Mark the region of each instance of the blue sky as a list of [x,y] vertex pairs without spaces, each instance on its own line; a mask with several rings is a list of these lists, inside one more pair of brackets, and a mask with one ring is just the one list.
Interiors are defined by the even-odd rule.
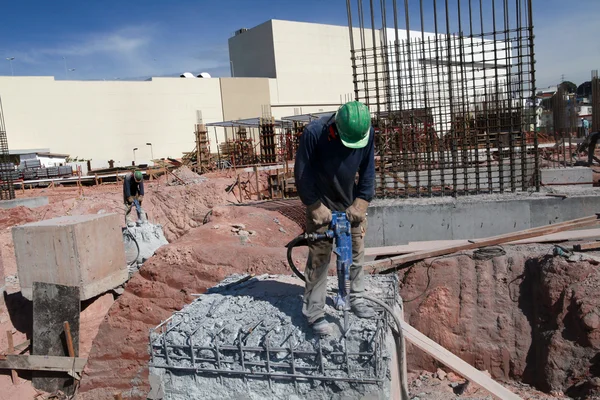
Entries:
[[[184,71],[207,71],[217,76],[229,76],[227,40],[240,27],[250,28],[272,18],[343,25],[347,23],[344,0],[224,0],[219,1],[195,0],[101,0],[74,1],[56,0],[14,0],[4,2],[0,19],[0,74],[11,75],[11,69],[6,57],[16,57],[12,64],[15,75],[51,75],[64,80],[67,74],[72,79],[107,79],[170,75]],[[600,0],[533,0],[536,42],[537,74],[538,87],[548,86],[559,81],[563,73],[566,79],[579,83],[589,79],[591,69],[600,69],[600,26],[597,22],[600,12]],[[409,0],[414,27],[418,27],[418,0]],[[425,0],[425,13],[431,18],[431,0]],[[483,0],[485,5],[493,0]]]

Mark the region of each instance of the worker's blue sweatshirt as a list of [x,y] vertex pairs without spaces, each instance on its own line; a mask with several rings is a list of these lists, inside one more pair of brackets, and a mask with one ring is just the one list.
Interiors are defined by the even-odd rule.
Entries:
[[133,172],[126,175],[123,184],[123,192],[124,202],[127,203],[127,198],[131,196],[144,195],[144,189],[143,180],[139,182],[139,183],[135,181]]
[[[359,149],[351,149],[344,146],[340,139],[335,126],[334,117],[320,119],[312,122],[305,127],[301,136],[295,163],[295,181],[300,198],[305,205],[311,205],[319,200],[332,211],[345,211],[357,197],[370,202],[374,195],[375,173],[374,150],[374,131],[371,127],[369,142],[366,147]],[[358,171],[358,180],[355,179]]]

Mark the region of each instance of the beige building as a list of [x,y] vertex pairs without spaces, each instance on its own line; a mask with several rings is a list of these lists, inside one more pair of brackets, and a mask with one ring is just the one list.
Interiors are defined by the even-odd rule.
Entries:
[[[10,149],[47,148],[54,152],[66,153],[81,159],[91,159],[93,168],[106,167],[111,159],[116,161],[116,166],[130,165],[133,160],[133,149],[137,147],[136,156],[137,163],[148,163],[151,157],[151,147],[145,143],[151,143],[155,158],[169,157],[180,158],[183,152],[192,151],[195,145],[194,128],[200,110],[204,123],[259,116],[263,105],[269,105],[270,89],[268,79],[240,78],[185,79],[181,78],[154,78],[149,81],[62,81],[49,77],[0,77],[0,90],[9,145]],[[224,141],[224,130],[216,128],[209,131],[212,151],[216,152],[218,141]]]
[[[111,159],[119,166],[130,165],[134,158],[134,147],[137,163],[148,163],[151,158],[151,143],[155,158],[171,157],[178,158],[195,147],[194,127],[201,113],[204,123],[260,117],[270,113],[277,118],[294,115],[334,110],[353,97],[352,71],[347,27],[275,20],[271,20],[252,29],[241,32],[228,40],[233,78],[154,78],[148,81],[70,81],[56,80],[52,77],[0,77],[0,96],[3,104],[9,147],[16,150],[46,148],[53,152],[70,154],[72,158],[91,159],[92,168],[106,167]],[[209,128],[212,152],[216,152],[219,144],[232,135],[233,129]],[[358,41],[358,29],[354,35]]]
[[[236,77],[262,77],[269,78],[272,113],[277,118],[293,115],[335,110],[343,103],[353,99],[354,93],[349,35],[348,27],[332,25],[276,20],[271,20],[249,30],[240,29],[229,41],[229,50],[232,75]],[[371,30],[367,30],[365,46],[373,46]],[[354,40],[360,42],[359,30],[354,29]]]

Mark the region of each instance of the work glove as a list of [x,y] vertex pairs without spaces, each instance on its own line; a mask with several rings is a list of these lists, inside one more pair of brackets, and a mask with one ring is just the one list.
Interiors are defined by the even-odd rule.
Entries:
[[134,200],[133,196],[129,196],[127,199],[127,203],[130,204],[132,204]]
[[356,198],[350,207],[347,208],[346,212],[346,216],[351,225],[355,226],[363,222],[366,218],[367,209],[369,204],[366,200],[360,198]]
[[318,201],[313,204],[307,207],[308,215],[312,223],[316,226],[321,226],[326,225],[330,223],[332,219],[332,215],[331,211],[326,206],[321,203],[321,201]]

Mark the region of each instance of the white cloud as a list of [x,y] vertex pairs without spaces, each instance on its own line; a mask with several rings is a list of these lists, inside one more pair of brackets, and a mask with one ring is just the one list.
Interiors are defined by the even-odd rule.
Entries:
[[61,78],[65,77],[65,59],[69,69],[76,69],[67,75],[72,79],[105,79],[171,75],[185,71],[198,72],[207,70],[222,75],[228,72],[228,54],[225,40],[223,46],[204,45],[200,48],[194,34],[184,39],[173,37],[170,31],[161,29],[156,25],[136,25],[109,31],[83,35],[75,39],[45,48],[31,48],[14,54],[20,64],[17,74],[52,75]]

